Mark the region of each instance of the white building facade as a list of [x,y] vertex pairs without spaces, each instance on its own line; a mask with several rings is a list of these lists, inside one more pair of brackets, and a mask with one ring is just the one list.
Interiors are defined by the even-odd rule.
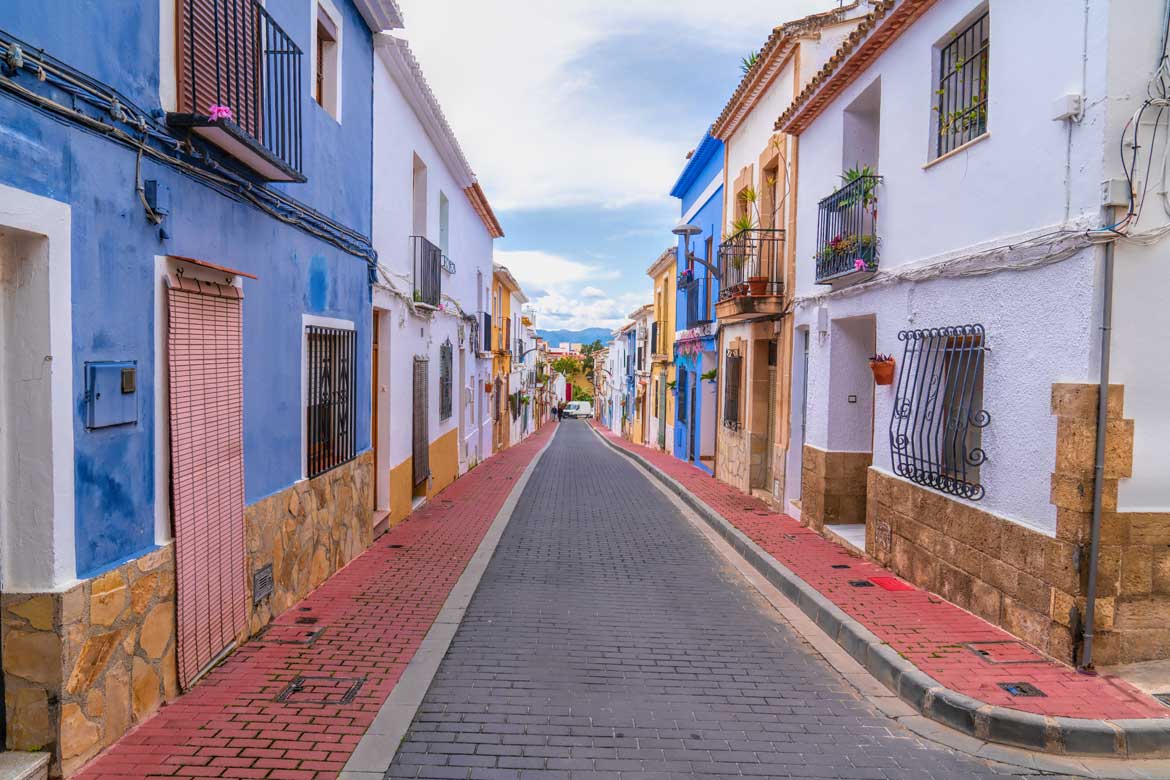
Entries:
[[374,244],[380,258],[374,290],[376,502],[391,524],[402,520],[414,505],[434,494],[491,453],[490,401],[483,390],[491,380],[491,354],[484,347],[484,314],[491,293],[493,240],[503,234],[456,139],[406,42],[390,34],[379,34],[376,41],[377,57],[374,64]]
[[[1137,222],[1117,148],[1158,64],[1167,6],[1157,0],[1011,3],[1004,0],[904,0],[879,7],[781,116],[775,128],[798,138],[791,417],[794,445],[788,451],[789,498],[805,523],[852,541],[895,572],[1002,626],[1061,660],[1080,659],[1086,582],[1095,567],[1100,574],[1095,655],[1098,664],[1170,657],[1170,629],[1144,617],[1170,608],[1170,555],[1158,546],[1170,541],[1170,462],[1165,445],[1170,417],[1155,399],[1170,380],[1162,335],[1170,325],[1163,294],[1170,272],[1158,229],[1170,216],[1161,202]],[[1101,497],[1103,546],[1097,562],[1089,555],[1103,314],[1109,296],[1104,285],[1110,239],[1116,239],[1110,398]],[[1149,140],[1154,111],[1138,122],[1140,143]],[[1100,229],[1115,222],[1130,239]]]

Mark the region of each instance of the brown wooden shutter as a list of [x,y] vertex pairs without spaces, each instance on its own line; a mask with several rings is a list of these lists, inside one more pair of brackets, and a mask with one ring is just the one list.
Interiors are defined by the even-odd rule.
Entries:
[[178,673],[184,689],[224,650],[240,636],[245,626],[244,500],[241,294],[237,288],[172,275],[168,280],[168,347],[172,498],[174,518],[177,594]]
[[413,485],[416,487],[420,485],[430,476],[429,456],[428,383],[428,373],[429,361],[424,358],[415,358],[414,364],[413,385],[412,459]]
[[233,121],[255,138],[262,139],[261,121],[260,54],[262,49],[260,16],[254,0],[176,0],[178,24],[178,84],[179,112],[206,115],[213,104],[232,108]]

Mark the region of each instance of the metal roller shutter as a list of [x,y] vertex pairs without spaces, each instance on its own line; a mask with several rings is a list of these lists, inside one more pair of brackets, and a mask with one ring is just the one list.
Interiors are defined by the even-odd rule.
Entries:
[[172,492],[176,553],[178,668],[181,686],[188,688],[202,671],[242,634],[246,622],[242,404],[242,296],[238,288],[171,275],[168,279],[168,346]]

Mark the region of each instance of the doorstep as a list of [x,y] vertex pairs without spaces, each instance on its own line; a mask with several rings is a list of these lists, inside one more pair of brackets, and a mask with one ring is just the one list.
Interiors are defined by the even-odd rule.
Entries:
[[47,780],[50,757],[49,753],[42,752],[0,751],[0,780]]
[[1137,758],[1170,758],[1170,709],[1118,676],[1087,676],[1036,651],[1003,630],[933,594],[906,583],[878,565],[850,551],[686,463],[631,444],[607,432],[594,430],[608,445],[644,466],[712,526],[756,569],[793,601],[868,671],[922,715],[980,740],[1062,755]]
[[823,529],[830,540],[861,554],[865,555],[865,547],[866,527],[864,523],[855,523],[851,524],[839,524],[825,525]]

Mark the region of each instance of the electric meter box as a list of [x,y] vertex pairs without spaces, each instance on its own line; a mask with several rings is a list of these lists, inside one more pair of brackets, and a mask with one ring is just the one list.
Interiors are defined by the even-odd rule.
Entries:
[[136,361],[86,362],[87,428],[94,429],[136,423],[138,418],[138,407]]

